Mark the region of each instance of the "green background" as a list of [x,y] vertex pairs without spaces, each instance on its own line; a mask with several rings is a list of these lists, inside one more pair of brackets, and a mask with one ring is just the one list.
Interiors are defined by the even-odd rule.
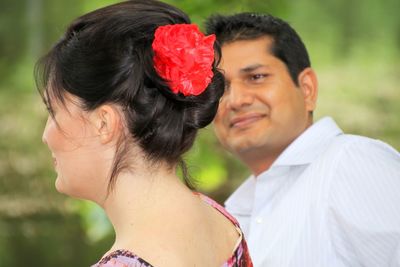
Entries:
[[[60,37],[68,23],[74,18],[86,12],[117,1],[94,0],[0,0],[0,267],[47,266],[90,266],[112,245],[113,233],[101,209],[89,202],[74,200],[57,193],[53,186],[55,177],[49,152],[40,140],[47,113],[36,91],[32,74],[35,61]],[[201,23],[209,15],[215,12],[223,14],[244,11],[258,11],[269,12],[290,22],[303,38],[309,50],[313,66],[319,77],[320,91],[316,118],[331,115],[346,132],[365,135],[382,140],[400,150],[400,61],[400,19],[398,15],[400,0],[377,1],[373,0],[298,0],[294,1],[284,0],[170,0],[169,2],[181,8],[189,14],[196,23]],[[232,191],[250,173],[231,156],[225,153],[214,138],[212,126],[202,131],[192,151],[186,156],[192,176],[197,180],[199,189],[222,203]]]

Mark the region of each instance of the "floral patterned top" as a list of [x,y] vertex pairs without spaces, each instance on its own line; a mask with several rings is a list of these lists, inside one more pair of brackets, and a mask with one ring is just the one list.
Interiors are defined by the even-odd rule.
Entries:
[[[204,195],[199,193],[195,193],[204,201],[219,211],[235,225],[240,235],[236,248],[232,256],[220,267],[252,267],[253,265],[250,257],[245,239],[244,239],[238,223],[224,208],[213,200]],[[90,267],[155,267],[149,263],[132,252],[127,250],[117,250],[110,253],[104,257],[96,264]]]

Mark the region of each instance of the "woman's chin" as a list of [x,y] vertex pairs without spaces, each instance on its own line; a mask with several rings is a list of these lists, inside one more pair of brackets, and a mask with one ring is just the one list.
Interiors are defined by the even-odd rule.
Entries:
[[65,191],[65,187],[62,182],[60,178],[60,177],[57,176],[56,180],[55,181],[55,187],[58,192],[62,194],[68,194]]

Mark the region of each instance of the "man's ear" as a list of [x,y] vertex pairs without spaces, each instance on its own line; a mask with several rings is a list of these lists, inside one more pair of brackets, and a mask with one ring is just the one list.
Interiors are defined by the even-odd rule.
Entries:
[[111,105],[106,104],[102,105],[94,110],[91,115],[90,118],[95,128],[96,133],[100,137],[101,143],[105,144],[110,142],[114,140],[120,136],[122,130],[121,123],[121,115],[118,109]]
[[299,74],[298,78],[298,82],[299,86],[303,93],[306,107],[307,110],[311,112],[312,111],[316,108],[316,105],[318,93],[318,82],[317,77],[315,73],[312,68],[306,68]]

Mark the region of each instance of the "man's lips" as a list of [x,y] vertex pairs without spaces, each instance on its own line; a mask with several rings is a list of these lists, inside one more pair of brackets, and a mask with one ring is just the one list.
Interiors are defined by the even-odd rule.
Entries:
[[244,128],[257,121],[265,117],[265,115],[257,113],[253,113],[251,114],[247,114],[233,117],[230,121],[230,125],[229,123],[230,128]]

